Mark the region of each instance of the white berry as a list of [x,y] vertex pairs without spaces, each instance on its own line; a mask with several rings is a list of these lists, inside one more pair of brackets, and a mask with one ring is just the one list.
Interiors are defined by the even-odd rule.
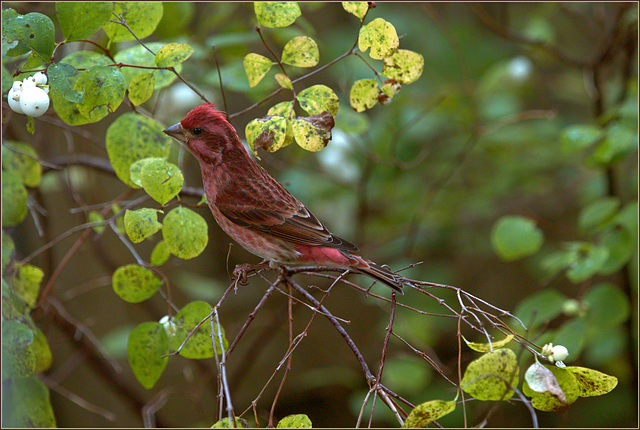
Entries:
[[23,80],[23,86],[22,84],[23,89],[31,88],[36,86],[36,81],[34,77],[32,76],[28,77]]
[[23,83],[20,81],[14,81],[12,86],[11,90],[16,91],[21,91],[22,89]]
[[551,361],[562,361],[567,358],[567,357],[569,353],[567,348],[561,345],[557,345],[552,348],[552,352],[548,359]]
[[42,72],[37,72],[33,77],[35,81],[36,85],[45,85],[47,82],[47,76]]
[[[11,91],[10,90],[8,98],[8,102],[9,106],[14,112],[22,114],[24,113],[21,107],[20,102],[20,93]],[[17,94],[17,99],[12,96],[13,94]]]
[[46,92],[40,88],[36,87],[28,87],[23,90],[20,99],[20,103],[23,113],[29,116],[38,117],[44,114],[47,110],[49,106],[49,98]]

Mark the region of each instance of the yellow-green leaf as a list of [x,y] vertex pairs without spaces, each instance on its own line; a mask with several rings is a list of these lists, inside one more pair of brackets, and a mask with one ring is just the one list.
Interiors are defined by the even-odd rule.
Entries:
[[276,428],[299,428],[297,429],[306,428],[312,428],[312,422],[306,414],[296,414],[294,415],[290,415],[283,418],[277,424]]
[[166,158],[169,154],[171,138],[162,132],[165,127],[153,119],[130,112],[120,116],[108,127],[106,135],[106,148],[111,163],[119,179],[131,187],[138,188],[130,178],[130,167],[134,162],[146,158],[157,157]]
[[454,411],[456,406],[456,400],[449,401],[437,400],[431,400],[423,403],[417,406],[412,410],[402,426],[404,428],[421,428],[425,427],[432,422]]
[[495,342],[491,342],[491,344],[485,343],[479,343],[471,342],[467,341],[463,335],[462,337],[465,342],[469,348],[475,351],[480,352],[489,352],[493,349],[494,350],[502,347],[511,341],[514,337],[514,335],[508,335],[505,339]]
[[13,141],[5,141],[2,146],[2,166],[4,171],[11,171],[17,175],[21,179],[25,186],[32,187],[36,187],[40,183],[42,170],[41,166],[38,160],[38,155],[31,145]]
[[[162,17],[163,13],[163,6],[162,2],[115,2],[113,13],[119,18],[121,14],[131,31],[124,26],[113,22],[107,23],[103,29],[112,42],[116,42],[136,40],[136,35],[139,39],[143,39],[152,34]],[[115,21],[115,16],[111,18]]]
[[503,348],[485,354],[470,363],[465,371],[461,384],[463,390],[479,400],[491,400],[493,401],[509,399],[515,393],[508,386],[517,386],[518,382],[518,371],[517,359],[514,352],[510,349]]
[[165,241],[162,240],[157,243],[153,249],[150,257],[150,261],[151,265],[155,266],[159,266],[165,263],[170,257],[171,253]]
[[339,99],[332,89],[322,84],[314,85],[303,90],[296,96],[301,108],[306,111],[310,115],[319,115],[326,111],[333,116],[337,114],[339,107]]
[[4,171],[2,175],[2,227],[14,226],[21,223],[28,213],[27,200],[27,191],[20,177],[11,171]]
[[55,5],[56,12],[61,29],[67,40],[75,40],[84,39],[91,36],[102,28],[112,18],[113,2],[56,2]]
[[145,191],[155,200],[162,205],[164,205],[178,194],[182,188],[184,180],[181,170],[175,165],[162,158],[153,158],[148,162],[143,164],[140,173],[141,182]]
[[[188,304],[177,313],[173,320],[173,328],[172,333],[168,333],[169,337],[169,345],[172,350],[177,351],[188,335],[204,318],[211,314],[213,308],[208,303],[201,301],[195,301]],[[223,349],[226,351],[228,344],[224,331],[218,332],[218,326],[214,324],[215,329],[213,340],[211,334],[211,322],[207,319],[192,335],[180,351],[180,355],[186,358],[192,358],[196,359],[213,357],[213,351],[212,340],[216,342],[216,349],[218,354],[222,353],[219,342],[219,337],[223,338]]]
[[128,360],[134,374],[143,387],[150,390],[155,384],[162,374],[168,362],[168,357],[161,357],[169,353],[169,344],[167,334],[164,328],[161,324],[154,322],[144,322],[134,328],[129,337],[127,350]]
[[277,115],[282,116],[288,119],[291,119],[293,112],[293,102],[285,101],[287,102],[281,102],[273,106],[268,110],[267,115]]
[[18,272],[12,283],[13,291],[32,309],[35,305],[40,291],[40,284],[44,276],[44,272],[39,267],[28,264],[19,267]]
[[386,76],[402,84],[409,84],[415,82],[422,74],[424,66],[424,57],[420,54],[409,50],[399,49],[393,54],[383,60],[383,66],[382,75]]
[[126,210],[124,217],[124,224],[126,233],[133,243],[138,243],[151,236],[162,228],[162,224],[157,221],[157,215],[160,210],[149,208],[142,208],[134,211]]
[[294,119],[292,123],[293,129],[293,135],[297,144],[306,150],[313,152],[319,151],[325,147],[331,138],[331,130],[334,125],[333,117],[328,113],[325,112],[324,114],[307,117],[299,117]]
[[251,88],[255,87],[263,78],[272,66],[275,63],[260,54],[250,53],[244,57],[243,63],[246,74]]
[[291,80],[288,76],[283,73],[277,73],[275,76],[276,82],[283,88],[291,90],[293,88]]
[[343,5],[344,10],[354,15],[362,21],[368,10],[369,9],[368,2],[342,2],[342,7]]
[[6,383],[2,398],[3,411],[2,424],[4,428],[56,428],[56,422],[53,412],[48,389],[35,375],[24,378],[11,380]]
[[270,28],[285,27],[294,23],[297,18],[301,15],[301,11],[297,3],[298,2],[254,2],[254,10],[257,18],[260,25]]
[[395,53],[399,45],[399,39],[395,28],[392,24],[381,18],[377,18],[361,28],[359,33],[358,44],[359,49],[364,52],[370,48],[369,56],[374,59],[383,59],[389,57]]
[[124,300],[131,303],[138,303],[148,299],[155,294],[162,282],[155,276],[151,270],[145,268],[135,264],[129,264],[118,268],[113,274],[112,279],[113,288],[116,294]]
[[208,227],[206,221],[197,213],[185,207],[179,206],[170,211],[163,219],[163,228],[162,230],[163,238],[172,254],[183,259],[190,259],[199,255],[205,248],[208,242]]
[[170,43],[164,46],[156,53],[155,62],[158,67],[170,67],[183,62],[193,54],[194,50],[189,44],[183,43]]
[[130,101],[137,106],[142,104],[151,98],[153,94],[155,83],[155,75],[152,73],[143,73],[132,78],[128,87],[128,96]]
[[587,368],[575,366],[569,366],[564,369],[574,375],[578,383],[580,397],[587,397],[603,395],[608,393],[614,389],[618,384],[618,380],[617,378],[595,370]]
[[266,117],[255,119],[248,123],[245,129],[245,134],[248,143],[253,152],[257,152],[257,148],[261,148],[270,152],[274,152],[283,147],[291,143],[293,139],[293,132],[290,120],[280,115],[270,115]]
[[579,384],[575,375],[565,369],[561,369],[554,365],[544,365],[545,368],[551,371],[557,382],[565,397],[565,402],[560,401],[555,395],[547,391],[540,393],[533,391],[525,379],[522,390],[525,395],[531,397],[531,403],[534,408],[543,411],[551,411],[560,412],[564,410],[579,397],[580,389]]
[[[144,47],[139,44],[130,48],[122,50],[115,54],[114,58],[116,62],[120,62],[133,65],[149,67],[156,67],[156,57]],[[154,76],[155,80],[155,89],[162,89],[170,84],[178,78],[172,71],[165,69],[160,69],[156,70],[143,68],[131,67],[122,67],[121,71],[128,85],[132,81],[135,76],[151,72]],[[159,52],[165,45],[159,42],[153,42],[144,44],[154,52]],[[179,73],[182,69],[182,64],[176,64],[173,68]]]
[[312,67],[318,64],[319,58],[319,52],[317,44],[312,38],[305,36],[298,36],[288,41],[283,49],[282,60],[283,63],[298,67]]
[[378,97],[379,91],[377,82],[373,79],[362,79],[355,82],[350,91],[350,103],[352,108],[357,112],[361,112],[371,108],[378,102]]

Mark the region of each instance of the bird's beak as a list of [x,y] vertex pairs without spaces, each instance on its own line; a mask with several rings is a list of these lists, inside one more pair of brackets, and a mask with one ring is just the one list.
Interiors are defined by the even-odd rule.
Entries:
[[164,133],[174,138],[183,143],[187,142],[186,141],[186,137],[185,132],[181,124],[177,122],[177,124],[171,126],[162,131],[164,132]]

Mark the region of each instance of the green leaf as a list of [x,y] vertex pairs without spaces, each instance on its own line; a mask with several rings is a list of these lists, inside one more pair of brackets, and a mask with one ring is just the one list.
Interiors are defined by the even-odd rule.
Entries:
[[597,273],[604,265],[607,261],[609,256],[609,252],[607,248],[588,243],[577,242],[573,244],[574,248],[573,252],[576,254],[576,258],[566,273],[568,279],[574,283],[579,283],[584,281]]
[[[156,57],[139,44],[119,52],[114,57],[115,61],[127,64],[139,66],[150,67],[151,69],[133,67],[122,67],[121,70],[128,86],[136,76],[152,72],[155,79],[155,89],[160,89],[168,86],[178,78],[172,71],[164,69],[156,70],[151,68],[157,67],[156,62]],[[163,48],[164,44],[159,42],[146,43],[148,48],[155,52],[157,52]],[[176,64],[173,68],[179,73],[182,69],[182,64]]]
[[53,359],[50,347],[44,334],[40,328],[36,327],[33,329],[34,335],[34,339],[31,345],[36,361],[34,373],[41,373],[49,369],[52,365]]
[[494,250],[499,257],[505,261],[513,261],[534,254],[539,251],[544,241],[544,237],[541,231],[535,224],[533,220],[524,217],[516,216],[504,216],[494,224],[491,234],[491,242]]
[[587,327],[584,319],[580,318],[575,318],[566,322],[557,330],[553,339],[553,345],[564,345],[569,350],[569,357],[566,361],[568,362],[576,360],[579,356],[585,344],[587,332]]
[[31,308],[35,307],[36,302],[40,291],[40,284],[44,276],[44,272],[39,268],[30,264],[26,264],[19,267],[18,272],[12,283],[12,287],[15,294],[16,294]]
[[342,5],[345,11],[354,15],[362,21],[362,20],[367,13],[368,9],[369,9],[368,2],[342,2]]
[[140,174],[141,182],[145,191],[155,200],[162,205],[164,205],[178,194],[182,188],[184,181],[182,173],[178,167],[162,158],[154,158],[142,165]]
[[366,25],[360,28],[358,40],[358,47],[363,52],[370,48],[369,56],[374,59],[383,59],[389,57],[395,53],[399,45],[399,39],[395,28],[392,24],[381,18],[377,18]]
[[568,298],[554,289],[544,289],[528,297],[519,303],[513,314],[520,319],[525,325],[530,330],[553,319],[562,313],[563,305]]
[[298,2],[254,2],[254,10],[260,25],[270,28],[286,27],[294,23],[297,18],[301,15],[301,11],[297,3]]
[[162,374],[168,362],[168,357],[161,357],[169,353],[169,344],[167,334],[164,328],[161,324],[154,322],[144,322],[134,328],[129,337],[127,351],[129,364],[134,374],[143,387],[150,390],[156,383]]
[[83,103],[84,99],[84,92],[74,89],[69,79],[75,77],[76,79],[73,79],[74,84],[79,73],[75,67],[65,63],[55,63],[50,65],[47,71],[48,82],[52,90],[57,92],[70,102],[75,103]]
[[112,275],[112,282],[115,293],[124,300],[130,303],[138,303],[148,299],[154,295],[161,285],[161,281],[156,277],[151,270],[142,267],[136,264],[129,264],[118,268]]
[[465,371],[461,384],[463,390],[479,400],[506,400],[513,396],[514,392],[509,387],[508,383],[512,386],[518,386],[518,371],[517,359],[514,352],[510,349],[502,348],[490,353],[487,353],[470,363]]
[[574,125],[564,129],[561,135],[561,147],[564,153],[572,153],[583,149],[592,145],[604,137],[604,131],[599,127],[592,125]]
[[124,216],[125,231],[133,243],[138,243],[151,236],[162,228],[162,224],[157,221],[157,215],[160,210],[148,208],[143,208],[133,211],[127,209]]
[[106,148],[111,163],[119,179],[131,187],[137,187],[130,179],[130,168],[133,163],[144,158],[159,157],[164,158],[168,157],[171,143],[171,138],[162,132],[165,127],[153,119],[129,112],[122,115],[107,128],[106,139]]
[[305,36],[300,36],[289,40],[283,49],[282,60],[283,63],[298,67],[312,67],[318,64],[319,60],[319,52],[317,44],[312,38]]
[[601,167],[607,167],[623,159],[638,148],[638,137],[637,128],[634,130],[627,126],[622,124],[615,123],[606,129],[606,136],[603,141],[598,144],[590,157],[586,160],[586,164],[590,166]]
[[603,234],[601,238],[600,245],[606,248],[609,253],[607,261],[603,264],[598,273],[604,275],[610,275],[622,269],[624,265],[628,263],[637,249],[637,241],[628,229],[621,227],[614,227]]
[[2,10],[2,33],[3,39],[10,43],[17,40],[23,43],[45,62],[49,61],[55,46],[55,28],[53,23],[49,17],[40,13],[31,13],[24,15],[20,15],[13,9]]
[[80,114],[88,118],[94,123],[116,110],[123,100],[127,86],[123,75],[117,67],[96,66],[88,69],[80,73],[74,87],[77,90],[83,91],[85,95],[83,103],[77,105]]
[[409,50],[399,49],[392,55],[384,59],[383,66],[382,75],[392,79],[402,84],[409,84],[415,82],[422,74],[424,67],[424,57],[420,54]]
[[582,300],[587,306],[587,313],[586,317],[590,325],[599,329],[604,329],[617,326],[627,320],[630,314],[630,306],[629,299],[619,288],[612,284],[608,283],[600,283],[589,289],[584,295]]
[[153,94],[155,83],[155,77],[153,73],[143,73],[132,78],[128,87],[128,96],[130,101],[137,106],[142,104],[151,98]]
[[531,403],[534,408],[543,411],[551,411],[560,412],[564,410],[578,398],[579,394],[579,385],[575,376],[570,372],[565,369],[561,369],[554,365],[544,365],[544,367],[550,371],[556,379],[561,390],[564,395],[564,402],[559,400],[556,396],[548,391],[540,393],[533,391],[525,379],[522,390],[525,395],[531,397]]
[[34,332],[26,325],[13,320],[2,321],[2,374],[3,380],[8,378],[15,379],[28,377],[35,372],[36,364],[36,357],[33,351],[32,346],[34,338]]
[[42,170],[39,160],[38,155],[31,145],[12,141],[4,141],[2,147],[2,166],[4,171],[10,171],[19,177],[25,186],[32,187],[38,186],[41,180]]
[[454,411],[456,407],[456,400],[449,401],[437,400],[431,400],[418,405],[410,412],[402,427],[405,428],[423,428],[438,419]]
[[274,152],[281,148],[290,144],[293,140],[293,132],[291,120],[279,115],[270,115],[266,117],[255,119],[248,123],[245,129],[245,135],[247,139],[247,143],[255,154],[258,148],[262,148],[270,152]]
[[312,428],[312,422],[306,414],[297,414],[293,415],[289,415],[281,419],[277,424],[276,428]]
[[578,225],[584,232],[597,232],[607,227],[620,208],[620,200],[615,197],[604,197],[594,202],[583,208],[578,217]]
[[373,79],[361,79],[354,83],[350,91],[350,103],[352,108],[357,112],[362,112],[369,109],[377,104],[379,91],[377,82]]
[[293,135],[297,144],[307,151],[316,152],[322,150],[328,143],[331,138],[331,130],[334,126],[333,117],[327,112],[323,115],[313,115],[309,117],[300,117],[296,118],[292,121]]
[[3,277],[2,279],[2,316],[8,320],[10,319],[23,318],[28,310],[26,304],[14,293],[9,285]]
[[183,62],[189,58],[193,54],[194,50],[191,46],[185,43],[170,43],[163,46],[157,53],[155,59],[156,65],[160,67],[169,67],[174,66]]
[[114,7],[112,2],[55,2],[56,13],[63,33],[67,40],[76,40],[88,38],[102,28],[112,17],[112,12]]
[[618,382],[617,378],[592,369],[575,366],[569,366],[564,369],[575,376],[578,384],[580,397],[589,397],[607,394],[617,386]]
[[18,175],[10,171],[4,171],[2,175],[2,227],[8,227],[17,225],[22,222],[28,213],[27,200],[27,191],[22,181]]
[[161,239],[155,246],[151,253],[150,260],[151,265],[156,266],[160,266],[166,262],[170,257],[171,253],[165,241]]
[[300,107],[310,115],[319,115],[326,111],[333,116],[337,115],[339,107],[339,99],[332,89],[322,84],[318,84],[307,88],[297,94],[296,98],[300,104]]
[[2,408],[4,412],[2,418],[2,425],[6,428],[52,428],[56,427],[56,423],[51,403],[48,388],[35,376],[31,376],[27,378],[9,380],[3,383]]
[[182,259],[190,259],[199,255],[206,247],[208,240],[208,229],[206,221],[197,213],[185,207],[180,206],[170,211],[163,219],[164,226],[162,231],[163,237],[171,253]]
[[[172,350],[177,351],[188,335],[203,319],[212,313],[212,308],[208,303],[201,301],[195,301],[186,305],[173,319],[173,333],[169,333],[169,345]],[[194,358],[196,359],[213,357],[213,350],[211,332],[211,323],[208,318],[189,339],[179,353],[186,358]],[[219,336],[221,335],[223,339],[223,347],[226,352],[228,344],[223,330],[219,334],[217,325],[214,325],[215,329],[213,339],[216,343],[217,353],[221,354],[219,342]]]
[[122,16],[131,30],[131,32],[123,25],[112,22],[107,23],[104,27],[104,31],[112,42],[116,42],[136,40],[132,32],[141,40],[152,34],[162,17],[163,13],[163,6],[162,2],[115,2],[114,9],[115,16]]
[[263,79],[266,74],[275,63],[260,54],[250,53],[243,58],[243,63],[250,87],[253,88]]

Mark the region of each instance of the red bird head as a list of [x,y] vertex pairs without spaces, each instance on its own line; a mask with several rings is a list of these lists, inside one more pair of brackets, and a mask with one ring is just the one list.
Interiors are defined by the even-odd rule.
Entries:
[[178,123],[164,130],[166,134],[173,137],[184,144],[190,150],[200,163],[209,163],[218,164],[225,153],[232,154],[239,149],[245,151],[234,128],[226,119],[222,112],[212,104],[203,104],[193,109]]

